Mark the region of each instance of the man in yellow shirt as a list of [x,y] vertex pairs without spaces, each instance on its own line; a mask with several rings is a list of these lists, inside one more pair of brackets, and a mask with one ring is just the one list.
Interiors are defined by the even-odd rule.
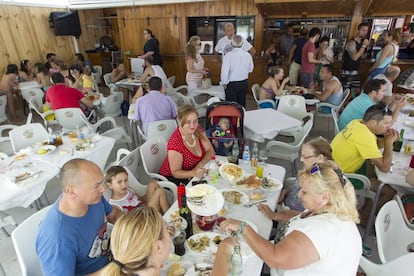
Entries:
[[[392,159],[392,153],[393,143],[399,136],[397,130],[391,129],[392,113],[385,104],[381,103],[372,106],[367,109],[362,120],[357,119],[352,121],[340,132],[336,135],[331,143],[332,151],[332,156],[344,172],[349,173],[359,173],[368,176],[371,180],[371,190],[377,191],[378,182],[372,165],[375,165],[380,171],[387,172],[390,170]],[[395,192],[392,188],[387,185],[382,190],[378,206],[379,209],[386,201],[391,200]],[[361,214],[361,222],[364,223],[368,218],[370,206],[366,204]],[[376,135],[384,135],[384,149],[382,154],[377,144],[377,139]],[[367,159],[371,161],[366,163]]]

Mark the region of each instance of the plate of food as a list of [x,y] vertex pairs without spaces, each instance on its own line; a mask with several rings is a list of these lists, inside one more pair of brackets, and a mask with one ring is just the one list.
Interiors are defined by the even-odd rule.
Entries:
[[224,235],[212,232],[203,232],[194,235],[189,238],[185,243],[188,251],[196,255],[211,255],[216,253],[218,245],[225,237]]
[[[192,187],[187,188],[187,204],[189,208],[194,214],[204,216],[209,216],[217,214],[224,206],[224,199],[220,191],[216,188],[210,185],[206,184],[199,184]],[[193,201],[192,198],[202,199],[201,200]]]
[[94,148],[95,146],[95,144],[91,143],[80,143],[75,145],[75,151],[81,152],[90,150]]
[[41,171],[36,172],[26,171],[21,171],[12,176],[13,178],[13,182],[15,182],[17,184],[23,184],[27,182],[29,182],[37,178],[39,175]]
[[244,172],[243,169],[239,166],[235,164],[229,163],[227,163],[220,166],[219,171],[221,176],[226,179],[232,182],[241,180],[244,176]]
[[41,145],[43,146],[39,146],[34,149],[35,154],[40,155],[46,155],[56,150],[56,146],[52,145]]
[[249,196],[250,201],[257,201],[265,199],[266,196],[264,190],[260,189],[254,189],[256,190],[251,190],[247,192],[248,198]]
[[276,191],[282,189],[283,185],[280,181],[274,178],[270,178],[268,177],[262,179],[261,188],[265,190]]
[[186,275],[186,272],[193,266],[192,262],[188,261],[175,260],[174,262],[173,260],[165,263],[162,269],[165,273],[160,274],[162,275],[171,276],[179,276]]
[[247,177],[238,181],[235,183],[236,187],[237,188],[243,190],[253,190],[258,188],[261,186],[262,180],[255,175],[251,175]]
[[186,220],[180,216],[179,211],[180,210],[176,210],[176,211],[170,214],[170,220],[168,223],[168,225],[172,225],[174,228],[174,230],[178,229],[180,230],[184,230],[187,228],[188,224]]
[[223,196],[226,203],[233,205],[243,205],[249,202],[249,198],[244,192],[234,189],[222,189],[221,192]]

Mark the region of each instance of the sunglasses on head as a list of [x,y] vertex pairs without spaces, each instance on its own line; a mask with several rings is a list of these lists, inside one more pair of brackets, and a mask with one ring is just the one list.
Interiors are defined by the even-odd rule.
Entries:
[[369,115],[371,116],[369,116],[367,121],[368,121],[374,117],[375,116],[379,114],[386,115],[389,111],[388,105],[385,105],[381,108],[376,110]]
[[[333,169],[334,171],[337,175],[341,183],[341,184],[343,188],[346,184],[347,180],[343,173],[341,169],[337,167]],[[317,174],[320,178],[322,180],[324,180],[324,178],[320,170],[320,168],[318,164],[316,162],[311,169],[310,172],[311,175],[313,175]]]

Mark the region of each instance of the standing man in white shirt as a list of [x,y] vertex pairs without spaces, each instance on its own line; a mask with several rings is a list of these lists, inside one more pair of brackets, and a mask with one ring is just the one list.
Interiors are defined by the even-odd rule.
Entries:
[[234,101],[240,104],[241,106],[246,107],[246,95],[248,91],[248,75],[253,71],[254,67],[252,56],[248,52],[243,49],[243,38],[239,35],[234,35],[231,42],[233,49],[224,56],[221,71],[221,80],[220,84],[225,87],[226,101]]
[[[232,50],[232,46],[231,41],[232,43],[232,38],[235,34],[235,29],[233,24],[231,23],[227,23],[224,28],[225,32],[226,35],[219,40],[214,50],[215,50],[215,54],[222,54],[223,56]],[[242,49],[249,52],[253,57],[256,52],[255,48],[244,38],[242,38],[243,44]]]

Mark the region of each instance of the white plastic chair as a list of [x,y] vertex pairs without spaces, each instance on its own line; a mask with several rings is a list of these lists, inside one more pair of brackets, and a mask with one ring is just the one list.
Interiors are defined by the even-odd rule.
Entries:
[[43,274],[38,257],[35,251],[35,243],[38,230],[40,224],[43,219],[48,211],[53,205],[51,205],[46,207],[32,215],[24,221],[12,232],[11,237],[16,253],[17,257],[23,276],[28,276],[32,275],[34,276],[43,275]]
[[167,143],[164,138],[160,136],[161,137],[154,138],[145,142],[145,143],[141,145],[140,149],[140,153],[143,165],[145,171],[150,177],[155,179],[164,181],[168,181],[167,178],[159,174],[159,171],[162,164],[167,155]]
[[[179,92],[174,92],[172,93],[167,93],[167,95],[171,97],[176,104],[178,108],[186,104],[194,106],[198,112],[199,118],[203,118],[206,117],[207,105],[207,103],[205,103],[199,104],[195,102],[194,98],[187,96],[184,95]],[[180,87],[186,88],[186,86],[182,86]],[[179,88],[175,88],[178,89],[179,91]]]
[[32,97],[29,101],[29,109],[30,111],[34,110],[36,114],[38,114],[43,121],[45,127],[52,126],[58,124],[57,120],[56,119],[52,119],[52,120],[47,118],[48,116],[53,115],[54,118],[54,111],[52,110],[50,110],[43,112],[43,102],[41,98],[37,97]]
[[121,109],[120,107],[123,100],[123,93],[121,92],[113,92],[115,93],[111,94],[107,97],[106,98],[105,103],[101,108],[100,110],[106,115],[104,116],[116,117],[121,115]]
[[407,226],[404,220],[396,200],[391,200],[384,204],[378,213],[376,219],[375,224],[378,252],[379,257],[382,263],[387,263],[401,256],[408,254],[414,255],[414,253],[409,253],[407,246],[414,242],[414,231]]
[[[9,131],[19,126],[15,125],[7,124],[5,125],[0,125],[0,152],[4,153],[8,155],[12,155],[14,152],[11,144],[11,140],[9,136]],[[7,131],[7,135],[6,133]]]
[[112,89],[116,89],[116,86],[113,82],[112,84],[111,77],[112,73],[107,73],[103,75],[104,83],[105,81],[106,86],[112,90]]
[[289,116],[297,119],[301,121],[306,117],[309,116],[312,120],[313,118],[313,113],[311,112],[307,112],[305,99],[303,96],[295,95],[284,95],[286,96],[281,96],[279,100],[278,108],[277,110]]
[[335,110],[338,115],[340,112],[345,102],[349,96],[350,94],[350,89],[348,88],[344,91],[343,95],[344,95],[342,100],[340,104],[339,105],[335,105],[325,102],[320,102],[318,105],[318,109],[316,112],[316,116],[329,118],[333,115],[332,114],[331,112],[327,113],[324,113],[320,112],[321,108],[324,107],[330,108]]
[[7,99],[7,95],[4,95],[0,96],[0,123],[2,123],[9,120],[6,114]]
[[44,93],[42,89],[38,88],[31,88],[29,89],[22,89],[21,92],[23,98],[28,102],[29,102],[31,98],[35,97],[39,97],[39,98],[43,99],[44,95]]
[[363,185],[362,189],[355,189],[355,192],[357,196],[357,209],[360,210],[364,205],[366,197],[367,198],[371,199],[373,203],[374,202],[375,196],[375,192],[374,192],[370,190],[370,186],[371,184],[369,179],[365,176],[360,174],[350,173],[344,173],[345,176],[349,179],[356,179],[362,182],[364,184]]
[[173,88],[176,80],[176,76],[174,75],[172,76],[167,78],[167,79],[171,85]]
[[334,129],[334,134],[335,136],[338,132],[339,133],[338,119],[338,115],[336,110],[332,108],[331,111],[331,115],[333,119]]
[[312,128],[313,120],[308,120],[305,124],[301,130],[300,135],[296,136],[301,139],[296,140],[291,143],[284,142],[280,141],[271,141],[266,144],[266,150],[269,157],[286,160],[290,161],[291,163],[292,175],[296,175],[297,173],[295,161],[299,156],[299,153],[303,144],[305,140]]
[[176,130],[177,126],[177,121],[174,119],[168,119],[170,120],[165,120],[155,121],[147,124],[147,127],[145,136],[145,140],[148,140],[161,136],[167,141],[168,141],[172,133]]
[[414,223],[412,223],[408,220],[404,207],[401,197],[397,194],[394,197],[394,198],[397,202],[401,212],[404,220],[406,224],[410,229],[414,230]]
[[257,108],[260,109],[260,104],[265,103],[270,103],[275,110],[276,106],[275,101],[274,101],[270,99],[259,100],[260,86],[260,85],[256,83],[257,84],[253,84],[253,86],[251,88],[252,93],[255,101],[257,104]]
[[206,103],[207,103],[207,106],[209,106],[213,104],[214,103],[219,102],[222,100],[219,98],[214,96],[214,97],[209,98]]
[[19,126],[13,129],[9,133],[9,135],[11,142],[13,150],[16,154],[20,150],[30,146],[34,146],[38,142],[45,141],[49,141],[49,135],[47,131],[44,126],[39,123],[30,123],[32,124],[27,124]]
[[93,76],[95,80],[96,85],[100,84],[101,83],[102,71],[102,66],[98,65],[95,65],[93,66],[96,72],[97,73],[92,73]]
[[399,257],[391,261],[384,264],[377,264],[370,261],[366,258],[362,256],[361,257],[359,265],[363,270],[367,276],[388,276],[392,275],[405,276],[410,276],[413,274],[412,267],[414,260],[414,253],[410,253],[412,254],[407,254]]

